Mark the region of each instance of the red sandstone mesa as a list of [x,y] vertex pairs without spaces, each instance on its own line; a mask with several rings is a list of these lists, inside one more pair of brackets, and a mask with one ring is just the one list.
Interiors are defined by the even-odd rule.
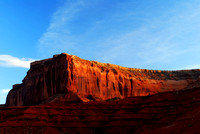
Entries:
[[[121,67],[116,65],[101,63],[94,61],[90,61],[84,60],[72,55],[64,54],[56,55],[53,58],[40,61],[33,62],[29,71],[24,79],[22,84],[15,84],[7,97],[6,106],[0,104],[0,134],[17,134],[26,133],[49,134],[49,133],[60,134],[66,133],[71,134],[108,134],[112,133],[129,134],[145,134],[160,133],[164,134],[179,133],[200,133],[199,125],[200,115],[199,108],[200,110],[200,70],[168,71],[159,71]],[[115,100],[120,98],[120,100]]]
[[94,61],[90,61],[82,59],[76,56],[63,53],[61,55],[56,55],[52,58],[31,63],[31,67],[23,81],[23,83],[14,85],[12,90],[9,93],[7,97],[6,106],[24,106],[42,104],[50,102],[86,102],[92,100],[105,100],[115,98],[123,98],[135,96],[144,96],[153,94],[161,92],[179,90],[187,89],[193,87],[199,87],[198,83],[200,74],[200,70],[170,71],[158,71],[142,69],[127,68],[111,64],[102,63]]

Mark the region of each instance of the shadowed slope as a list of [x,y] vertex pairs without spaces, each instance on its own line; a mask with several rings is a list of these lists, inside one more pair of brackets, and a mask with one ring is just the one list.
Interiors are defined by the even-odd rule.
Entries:
[[52,103],[47,105],[19,107],[0,108],[0,133],[36,133],[40,134],[45,133],[56,133],[54,134],[67,133],[74,134],[78,133],[83,134],[114,133],[127,134],[132,133],[136,134],[145,133],[199,133],[200,131],[199,127],[200,113],[199,111],[200,107],[200,88],[193,88],[193,89],[182,91],[174,91],[162,93],[150,96],[142,96],[127,98],[121,100],[111,101],[93,101],[85,103],[75,103],[69,104],[67,101],[66,104],[56,104]]

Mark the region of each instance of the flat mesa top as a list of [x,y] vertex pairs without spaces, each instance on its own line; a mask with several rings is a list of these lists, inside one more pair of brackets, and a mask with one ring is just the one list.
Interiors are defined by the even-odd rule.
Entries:
[[131,71],[145,72],[143,73],[148,72],[156,73],[169,72],[167,73],[181,72],[185,73],[190,72],[199,72],[200,70],[200,69],[184,70],[159,70],[145,69],[133,68],[125,67],[109,63],[103,63],[96,61],[91,61],[80,58],[78,56],[67,54],[69,53],[60,53],[62,54],[57,54],[55,55],[51,58],[46,59],[32,62],[31,65],[32,66],[40,64],[44,64],[44,63],[63,56],[68,56],[74,60],[77,61],[79,61],[91,64],[91,65],[94,64],[101,67],[105,67],[111,69],[117,69],[125,71],[130,71],[133,72]]

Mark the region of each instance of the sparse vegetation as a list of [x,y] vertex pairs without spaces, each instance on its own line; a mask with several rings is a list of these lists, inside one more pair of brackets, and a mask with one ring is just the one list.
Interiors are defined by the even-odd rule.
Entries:
[[115,97],[113,98],[105,100],[107,101],[113,101],[121,99],[120,97]]

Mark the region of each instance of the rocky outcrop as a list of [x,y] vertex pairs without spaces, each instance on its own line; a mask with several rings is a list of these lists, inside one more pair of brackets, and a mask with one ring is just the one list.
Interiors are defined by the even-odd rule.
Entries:
[[31,63],[31,67],[26,76],[21,84],[14,85],[12,90],[8,94],[6,102],[6,106],[22,106],[42,104],[52,102],[62,103],[63,102],[79,102],[81,101],[86,102],[92,100],[105,100],[115,98],[124,98],[134,96],[144,96],[167,91],[181,90],[193,87],[199,87],[199,84],[194,84],[199,82],[200,70],[171,71],[160,71],[141,69],[128,68],[110,64],[102,63],[94,61],[88,61],[75,56],[63,53],[59,55],[54,55],[54,57],[49,59],[38,61]]

